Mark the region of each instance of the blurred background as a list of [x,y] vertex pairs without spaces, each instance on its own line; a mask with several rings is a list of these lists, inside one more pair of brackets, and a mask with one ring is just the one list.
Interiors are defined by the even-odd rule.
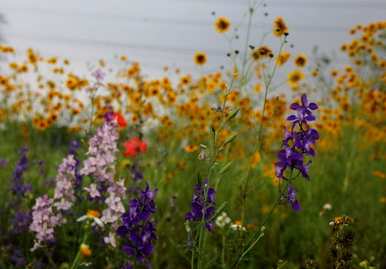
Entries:
[[[227,61],[226,54],[230,48],[243,50],[245,36],[246,14],[250,0],[144,0],[140,1],[128,0],[69,0],[63,1],[41,0],[0,0],[0,11],[1,37],[9,44],[20,50],[30,47],[36,48],[47,56],[52,55],[70,57],[74,68],[81,69],[85,62],[95,62],[102,57],[110,61],[117,55],[127,55],[129,59],[138,61],[142,64],[145,74],[154,76],[162,73],[162,69],[166,65],[172,68],[180,68],[185,72],[197,72],[191,57],[196,50],[206,51],[208,58],[207,71],[216,70]],[[371,0],[267,0],[260,3],[253,24],[252,39],[258,45],[264,35],[271,31],[271,22],[277,16],[283,16],[289,25],[290,31],[289,43],[293,45],[291,49],[294,53],[301,51],[310,54],[314,46],[322,47],[324,52],[330,53],[339,49],[340,44],[350,38],[344,32],[357,23],[366,23],[383,19],[386,11],[386,1]],[[227,38],[216,33],[212,26],[215,16],[226,15],[232,20],[232,24],[241,26],[238,32],[228,33]],[[338,58],[336,62],[343,63],[347,60]],[[263,42],[270,44],[270,39]],[[237,34],[240,40],[234,39]]]

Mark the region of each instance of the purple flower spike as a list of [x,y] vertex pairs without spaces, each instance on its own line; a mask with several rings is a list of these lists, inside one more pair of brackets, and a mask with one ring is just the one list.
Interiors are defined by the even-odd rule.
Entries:
[[[315,154],[314,145],[319,138],[319,134],[317,130],[310,127],[310,123],[316,119],[312,112],[318,108],[318,105],[314,103],[309,103],[307,97],[304,93],[301,97],[301,104],[297,103],[292,103],[289,107],[297,113],[287,117],[287,121],[291,122],[291,128],[285,132],[284,138],[282,142],[282,146],[277,156],[276,169],[276,176],[281,179],[290,181],[294,178],[288,178],[287,176],[291,177],[301,175],[306,179],[309,179],[309,168],[311,164],[310,158],[316,155]],[[289,204],[291,205],[294,211],[300,210],[300,205],[296,198],[296,193],[293,187],[289,185],[287,195]],[[285,172],[290,171],[290,174]]]
[[23,175],[27,169],[28,167],[28,159],[27,154],[28,150],[26,147],[22,147],[19,151],[20,157],[17,163],[13,173],[12,188],[13,193],[17,196],[22,197],[28,192],[32,189],[30,184],[25,184],[23,181]]
[[[152,219],[152,217],[156,210],[154,201],[157,190],[151,190],[147,184],[145,189],[141,192],[141,196],[136,199],[132,199],[129,203],[129,208],[122,216],[122,224],[116,231],[117,235],[124,239],[124,243],[122,249],[128,256],[136,260],[137,263],[146,264],[153,251],[153,243],[156,238],[156,229],[155,224]],[[132,268],[129,263],[122,268]]]
[[[191,206],[191,210],[186,214],[185,219],[192,222],[198,222],[204,220],[206,229],[207,228],[208,231],[212,231],[214,226],[213,223],[213,218],[215,211],[215,189],[208,187],[208,180],[203,180],[205,181],[199,183],[195,185],[195,189],[192,200]],[[206,191],[206,196],[205,194]]]

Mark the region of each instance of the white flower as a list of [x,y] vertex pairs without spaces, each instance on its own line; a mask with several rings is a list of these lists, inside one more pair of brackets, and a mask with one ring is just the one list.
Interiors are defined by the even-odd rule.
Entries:
[[222,228],[229,224],[230,222],[231,224],[231,220],[225,212],[222,212],[216,219],[215,223],[218,227]]
[[92,225],[97,225],[102,228],[104,228],[104,224],[100,218],[99,219],[100,213],[98,211],[92,210],[88,210],[87,214],[82,216],[76,220],[79,222],[82,222],[88,220],[90,220],[92,223]]
[[246,230],[246,228],[242,225],[240,221],[236,221],[236,222],[231,224],[230,227],[232,230],[237,231],[241,231],[245,232]]
[[331,210],[332,209],[332,205],[329,203],[327,203],[323,205],[323,209],[326,210]]
[[324,204],[320,212],[320,216],[321,216],[326,212],[324,211],[328,211],[332,209],[332,205],[329,203],[325,203],[327,204]]

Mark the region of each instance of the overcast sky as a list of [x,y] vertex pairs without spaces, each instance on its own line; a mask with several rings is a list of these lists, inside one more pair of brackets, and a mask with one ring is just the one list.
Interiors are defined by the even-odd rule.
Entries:
[[[4,14],[8,24],[1,30],[7,42],[18,48],[34,47],[45,55],[58,55],[68,57],[79,64],[88,61],[95,61],[100,58],[111,59],[116,55],[126,54],[130,59],[141,61],[147,74],[158,73],[164,65],[177,66],[186,71],[194,71],[192,56],[195,50],[207,51],[209,58],[208,68],[216,68],[227,61],[225,55],[228,49],[228,44],[223,37],[214,32],[212,25],[214,18],[211,13],[228,16],[234,24],[245,23],[244,15],[250,0],[100,0],[0,0],[0,13]],[[295,45],[293,52],[301,51],[310,52],[313,46],[317,45],[327,52],[338,50],[341,43],[349,38],[346,30],[354,24],[386,19],[386,0],[266,0],[267,7],[260,7],[253,22],[252,44],[258,44],[263,34],[270,30],[271,21],[277,16],[283,16],[290,26],[290,36],[289,41]],[[244,31],[239,32],[243,40]],[[268,12],[269,16],[265,17],[264,12]],[[235,50],[239,44],[235,43]]]

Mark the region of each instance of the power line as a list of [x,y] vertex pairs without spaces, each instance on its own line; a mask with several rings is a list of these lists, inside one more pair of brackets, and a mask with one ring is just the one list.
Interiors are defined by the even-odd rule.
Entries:
[[[192,48],[188,48],[165,46],[152,45],[140,44],[130,44],[122,42],[110,41],[99,40],[95,39],[73,38],[59,36],[55,37],[51,37],[39,35],[35,35],[12,34],[12,33],[7,35],[17,38],[60,43],[74,43],[79,45],[90,46],[88,45],[115,48],[131,49],[149,51],[154,51],[167,53],[174,54],[178,54],[188,56],[192,56],[197,49]],[[227,51],[224,51],[212,49],[203,49],[211,56],[222,57],[226,56]],[[334,58],[334,61],[340,63],[348,63],[347,59],[339,58]]]
[[[312,8],[335,9],[352,9],[356,8],[375,9],[386,9],[386,5],[385,2],[372,2],[354,1],[350,0],[349,4],[348,2],[330,1],[321,1],[317,2],[313,1],[295,0],[287,1],[280,1],[268,0],[263,2],[266,2],[266,7],[297,8]],[[206,3],[207,4],[211,3],[218,4],[235,5],[240,6],[238,5],[243,5],[248,6],[248,1],[241,3],[237,1],[231,0],[189,0],[192,2]]]
[[[6,9],[14,11],[34,13],[54,15],[57,16],[71,16],[86,17],[94,19],[99,19],[103,18],[111,20],[123,20],[127,22],[134,23],[162,24],[169,25],[180,25],[199,26],[203,26],[207,27],[212,25],[213,21],[192,20],[186,19],[178,19],[150,17],[129,17],[123,14],[115,14],[111,15],[102,13],[95,13],[73,12],[59,12],[55,10],[44,9],[38,8],[4,8]],[[307,32],[345,32],[349,27],[328,26],[304,25],[291,25],[291,29],[295,29],[296,31]],[[258,28],[268,28],[272,27],[271,24],[265,23],[258,24],[253,24],[253,27]],[[234,23],[243,25],[243,23],[239,22]]]
[[[179,54],[192,55],[197,49],[192,48],[188,48],[165,46],[154,45],[136,44],[130,44],[122,42],[101,40],[93,39],[77,38],[73,38],[60,36],[52,37],[40,35],[29,35],[14,33],[8,33],[8,35],[13,37],[20,38],[36,40],[43,41],[54,42],[75,43],[79,45],[98,45],[104,47],[112,47],[130,49],[153,51],[159,51],[168,53]],[[209,54],[217,56],[225,56],[228,51],[223,51],[209,48],[204,50]]]

